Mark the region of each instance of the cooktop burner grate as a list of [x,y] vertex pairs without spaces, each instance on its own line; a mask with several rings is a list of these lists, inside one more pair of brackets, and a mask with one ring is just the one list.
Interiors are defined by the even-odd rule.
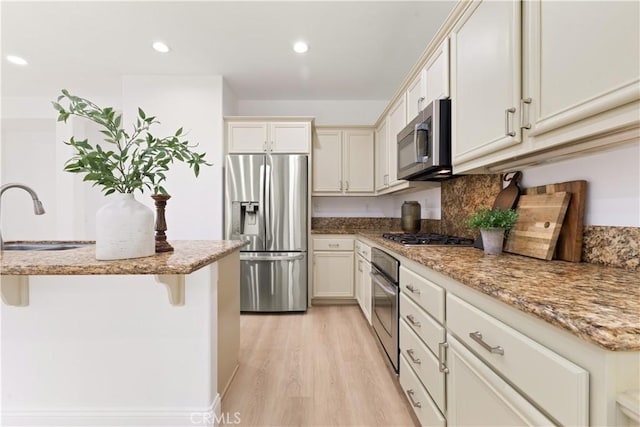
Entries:
[[408,246],[472,246],[474,242],[474,239],[439,234],[435,233],[386,233],[382,236],[389,240]]

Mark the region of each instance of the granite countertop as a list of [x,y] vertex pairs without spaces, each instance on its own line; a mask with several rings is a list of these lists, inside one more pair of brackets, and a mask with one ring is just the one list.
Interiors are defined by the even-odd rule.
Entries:
[[482,250],[470,247],[407,247],[382,238],[380,232],[357,232],[362,236],[388,249],[520,310],[534,315],[552,324],[562,328],[585,340],[608,350],[619,351],[640,351],[640,273],[628,270],[591,264],[560,261],[546,261],[518,255],[485,256]]
[[56,251],[0,251],[0,274],[5,275],[87,275],[128,274],[189,274],[224,257],[248,243],[239,241],[193,240],[191,241],[169,241],[174,248],[173,252],[158,253],[148,257],[109,261],[99,261],[95,259],[95,248],[93,244],[79,248]]
[[506,253],[500,256],[485,256],[482,250],[469,247],[407,247],[382,238],[381,231],[343,229],[339,230],[317,229],[312,234],[356,234],[364,237],[383,247],[522,311],[530,313],[583,339],[608,350],[619,351],[640,351],[640,274],[634,271],[585,263],[573,263],[561,261],[547,261]]

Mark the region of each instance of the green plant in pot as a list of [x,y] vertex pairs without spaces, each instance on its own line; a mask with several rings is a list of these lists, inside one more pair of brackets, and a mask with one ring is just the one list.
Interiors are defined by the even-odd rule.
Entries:
[[171,136],[159,137],[150,133],[151,126],[158,123],[155,116],[148,116],[141,108],[129,133],[122,126],[122,114],[111,107],[102,108],[89,100],[71,94],[65,89],[53,104],[58,113],[58,121],[66,122],[72,116],[84,118],[98,125],[105,139],[98,143],[91,143],[86,139],[71,138],[64,143],[74,148],[74,153],[65,165],[64,171],[84,174],[83,180],[91,182],[109,196],[106,204],[96,213],[96,258],[104,260],[134,258],[155,254],[154,224],[153,211],[135,200],[134,193],[148,191],[169,197],[163,184],[166,180],[166,173],[174,162],[182,162],[188,165],[198,177],[202,165],[210,165],[205,159],[205,153],[198,153],[192,150],[198,145],[191,145],[185,138],[181,127]]
[[517,221],[518,215],[514,209],[504,209],[496,208],[494,209],[482,209],[467,219],[466,224],[471,230],[480,230],[485,254],[494,255],[502,254],[502,250],[506,231],[512,228]]

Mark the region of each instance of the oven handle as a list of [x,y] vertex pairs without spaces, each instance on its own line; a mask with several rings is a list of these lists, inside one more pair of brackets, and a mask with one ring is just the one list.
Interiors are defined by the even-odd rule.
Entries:
[[373,271],[369,273],[369,274],[373,281],[388,294],[392,296],[396,296],[398,290],[393,288],[395,287],[389,286],[385,283],[385,282],[389,283],[383,278],[384,282],[378,279],[378,277],[383,277],[378,273]]

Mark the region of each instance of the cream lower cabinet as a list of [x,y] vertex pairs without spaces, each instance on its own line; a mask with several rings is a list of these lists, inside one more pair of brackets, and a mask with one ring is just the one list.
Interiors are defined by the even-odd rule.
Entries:
[[293,153],[308,154],[310,149],[312,118],[306,118],[291,120],[273,120],[255,119],[247,117],[227,117],[226,125],[227,152],[239,154],[248,153]]
[[448,380],[448,420],[450,426],[503,426],[507,427],[520,426],[551,426],[555,424],[545,416],[453,337],[447,335],[448,348],[447,363],[449,371]]
[[355,293],[356,299],[367,321],[371,324],[372,290],[372,285],[370,277],[371,266],[370,261],[370,247],[366,244],[360,241],[355,241]]
[[313,237],[313,289],[312,296],[313,300],[326,299],[352,299],[355,297],[354,292],[354,241],[353,237],[333,236],[325,236],[321,237]]
[[364,128],[345,129],[327,128],[321,128],[316,131],[313,147],[313,174],[312,195],[318,196],[327,195],[347,195],[351,196],[358,195],[371,195],[374,191],[374,133],[372,129]]

